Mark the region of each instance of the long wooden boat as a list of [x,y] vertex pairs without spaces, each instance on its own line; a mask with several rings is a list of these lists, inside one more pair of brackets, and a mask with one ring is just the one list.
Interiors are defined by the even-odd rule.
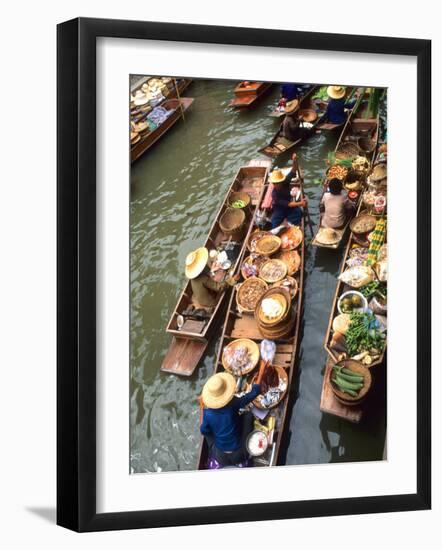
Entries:
[[[190,376],[194,371],[204,352],[213,333],[217,319],[222,309],[223,304],[229,293],[230,289],[220,293],[216,306],[211,314],[200,320],[190,318],[186,319],[185,313],[192,305],[192,287],[189,280],[180,296],[166,329],[168,333],[172,335],[172,342],[164,358],[161,369],[164,372],[186,376]],[[220,226],[219,220],[227,209],[230,196],[233,192],[244,192],[250,194],[251,202],[248,208],[248,226],[244,241],[238,244],[237,256],[231,268],[236,272],[239,264],[241,255],[252,227],[251,222],[257,207],[260,203],[267,179],[269,163],[265,166],[244,166],[239,169],[224,199],[221,207],[216,216],[204,246],[210,249],[215,249],[223,243],[232,243],[232,237],[225,235]],[[186,320],[180,329],[178,325],[178,319],[180,315]]]
[[311,99],[315,92],[319,87],[314,85],[303,97],[300,101],[299,110],[306,109],[312,109],[316,111],[317,117],[310,128],[300,128],[299,138],[294,141],[290,141],[282,136],[282,123],[268,144],[259,150],[259,152],[273,159],[277,158],[293,149],[315,133],[318,126],[326,113],[325,109],[318,108]]
[[242,81],[234,88],[234,98],[230,101],[230,106],[237,109],[248,108],[252,107],[265,93],[269,91],[273,84],[272,82],[252,82]]
[[144,136],[140,135],[140,140],[131,146],[131,162],[133,162],[139,158],[142,154],[156,143],[175,123],[184,118],[184,114],[191,106],[194,100],[195,99],[186,97],[178,99],[170,99],[163,102],[161,106],[162,107],[171,112],[167,119],[154,130],[148,133]]
[[[338,352],[330,347],[333,332],[332,325],[334,318],[339,314],[338,307],[338,302],[339,298],[343,293],[353,289],[338,279],[336,289],[333,300],[331,311],[324,342],[324,347],[333,363],[334,364],[342,360]],[[353,245],[360,246],[360,244],[351,236],[348,241],[340,271],[340,275],[346,270],[347,266],[346,262],[349,256],[349,253]],[[386,352],[386,346],[378,358],[371,363],[370,368],[374,367],[383,363]]]
[[[253,460],[253,466],[273,466],[281,464],[284,436],[287,426],[289,406],[293,395],[293,388],[297,367],[298,350],[300,338],[300,325],[302,313],[304,277],[304,238],[298,249],[301,259],[299,270],[294,275],[298,284],[298,291],[294,301],[296,319],[290,334],[284,338],[274,340],[276,344],[276,353],[272,365],[281,367],[286,371],[288,378],[288,386],[286,395],[276,407],[269,410],[269,414],[275,418],[275,424],[272,443],[263,456]],[[219,373],[224,371],[221,359],[224,347],[235,339],[246,338],[253,340],[259,345],[263,338],[253,315],[239,313],[236,304],[235,294],[231,293],[218,351],[217,359],[214,371]],[[208,469],[208,447],[205,439],[201,438],[200,450],[198,460],[198,469]],[[244,251],[242,257],[242,261],[249,252]],[[304,235],[304,219],[301,228]],[[250,376],[254,376],[253,370]]]
[[[355,143],[361,137],[370,137],[375,144],[372,151],[368,153],[359,152],[361,156],[366,156],[370,168],[375,158],[379,126],[379,115],[375,118],[361,118],[367,106],[367,101],[363,100],[363,93],[350,114],[339,138],[334,151],[335,153],[344,143]],[[335,229],[338,239],[332,244],[325,244],[317,240],[318,232],[323,228],[321,221],[311,244],[314,246],[336,250],[340,247],[347,233],[352,218],[350,216],[343,228]],[[321,202],[328,185],[328,179],[326,174],[323,181],[323,188],[320,201]],[[363,190],[362,188],[355,205],[357,211],[362,198]],[[365,179],[363,183],[365,186]]]

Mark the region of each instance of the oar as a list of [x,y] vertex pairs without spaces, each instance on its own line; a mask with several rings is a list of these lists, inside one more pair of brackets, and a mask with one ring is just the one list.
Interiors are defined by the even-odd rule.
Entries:
[[185,121],[184,111],[180,96],[178,88],[176,79],[175,78],[173,79],[177,96],[180,106],[181,114],[183,121]]
[[[296,154],[293,155],[294,159],[296,168],[296,172],[299,176],[301,192],[301,196],[305,198],[304,185],[304,181],[301,169],[299,165],[298,159]],[[312,238],[314,234],[313,227],[313,223],[312,223],[309,211],[308,204],[304,207],[305,209],[308,223],[310,228],[311,234]]]

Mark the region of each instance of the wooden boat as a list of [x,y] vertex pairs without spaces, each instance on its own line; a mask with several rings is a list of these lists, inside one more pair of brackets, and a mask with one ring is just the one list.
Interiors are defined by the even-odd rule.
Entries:
[[[365,155],[371,167],[376,153],[376,146],[378,138],[379,120],[379,116],[376,118],[361,118],[361,115],[366,108],[367,102],[363,98],[363,93],[356,103],[345,124],[337,143],[334,152],[336,152],[344,143],[355,143],[360,138],[364,136],[370,136],[375,144],[372,151]],[[311,244],[318,247],[332,249],[336,249],[340,247],[347,232],[352,218],[349,218],[343,228],[335,229],[337,236],[337,240],[332,244],[325,244],[318,241],[317,236],[322,226],[321,221]],[[328,179],[326,174],[323,181],[323,189],[320,202],[321,202],[328,185]],[[355,207],[356,211],[360,204],[362,196],[362,190],[359,195]]]
[[194,100],[195,99],[185,97],[178,99],[169,99],[163,102],[161,106],[171,112],[167,119],[154,130],[144,135],[140,134],[140,140],[131,146],[131,162],[137,160],[140,156],[160,139],[175,123],[184,118],[184,114],[191,106]]
[[[281,452],[286,428],[291,397],[293,397],[293,385],[296,373],[298,351],[300,336],[300,324],[302,312],[304,276],[304,238],[298,249],[301,259],[301,263],[299,269],[294,276],[297,280],[298,286],[298,292],[294,299],[295,320],[294,325],[287,337],[274,340],[276,344],[276,353],[272,365],[281,367],[288,375],[288,384],[287,393],[280,403],[267,414],[275,417],[275,425],[273,437],[273,442],[262,457],[254,459],[253,466],[273,466],[281,464]],[[225,346],[234,340],[240,338],[248,338],[259,344],[264,338],[258,328],[254,315],[240,314],[237,310],[236,305],[235,294],[232,293],[228,305],[215,367],[215,372],[223,372],[224,368],[222,364],[222,353]],[[201,438],[200,450],[198,461],[198,469],[207,469],[208,461],[208,447],[205,439]],[[249,251],[244,251],[241,260],[248,255]],[[304,219],[300,228],[304,234]],[[250,376],[254,376],[253,370]]]
[[230,101],[230,106],[238,109],[245,108],[249,108],[255,104],[265,93],[269,91],[273,84],[270,82],[254,82],[242,81],[235,87],[234,92],[235,97]]
[[[186,376],[190,376],[194,371],[206,348],[214,330],[216,321],[222,309],[223,304],[231,289],[222,292],[212,313],[203,319],[187,318],[180,329],[178,325],[178,317],[186,312],[192,304],[192,288],[189,280],[180,296],[166,329],[173,338],[162,364],[161,371]],[[265,166],[244,166],[239,169],[224,199],[221,207],[210,230],[205,246],[210,249],[214,249],[224,242],[232,242],[231,236],[226,236],[221,229],[219,221],[228,207],[228,200],[232,192],[247,192],[251,197],[251,202],[249,206],[247,231],[244,241],[240,243],[237,257],[231,269],[237,270],[242,252],[252,227],[251,221],[262,196],[267,178],[269,163]]]
[[[333,300],[331,312],[324,342],[324,347],[334,365],[339,362],[340,358],[338,353],[330,347],[330,343],[333,331],[332,328],[332,324],[334,319],[339,313],[337,306],[339,297],[347,290],[351,290],[353,289],[338,279],[337,285]],[[341,267],[340,273],[344,272],[346,268],[346,263],[350,251],[355,243],[359,247],[359,243],[351,236],[349,240],[346,248],[343,261]],[[373,361],[369,368],[372,368],[383,363],[386,352],[386,347],[385,347],[379,358]]]
[[310,128],[304,128],[300,129],[299,138],[294,141],[290,141],[282,136],[282,123],[272,138],[269,144],[259,150],[259,152],[273,159],[275,159],[290,151],[316,132],[317,127],[320,123],[326,112],[325,108],[318,110],[311,98],[319,87],[314,85],[300,101],[299,110],[306,109],[312,109],[316,111],[317,117]]

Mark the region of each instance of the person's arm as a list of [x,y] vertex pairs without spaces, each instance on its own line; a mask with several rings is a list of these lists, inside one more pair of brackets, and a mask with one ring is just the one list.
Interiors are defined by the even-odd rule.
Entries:
[[235,398],[234,403],[233,402],[234,407],[238,409],[243,408],[255,399],[261,392],[261,388],[260,384],[253,384],[252,389],[252,390],[243,396],[238,398]]
[[203,435],[211,435],[212,433],[212,431],[206,415],[206,411],[204,409],[202,424],[201,422],[200,429],[200,433]]
[[229,284],[225,281],[218,282],[207,276],[203,282],[204,287],[215,292],[220,292],[224,290],[227,286]]

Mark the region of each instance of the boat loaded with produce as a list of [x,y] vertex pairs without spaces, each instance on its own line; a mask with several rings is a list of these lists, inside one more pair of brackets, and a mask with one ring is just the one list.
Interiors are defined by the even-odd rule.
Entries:
[[[215,373],[229,372],[236,379],[236,397],[244,395],[257,381],[261,381],[261,392],[247,408],[253,413],[253,429],[247,439],[246,448],[250,458],[244,466],[274,466],[281,463],[281,447],[286,424],[289,399],[295,374],[302,309],[304,266],[304,220],[299,227],[285,223],[274,231],[269,229],[269,188],[254,219],[253,228],[247,240],[247,244],[240,257],[242,280],[230,297],[217,356]],[[203,438],[201,445],[197,469],[212,469],[220,466],[210,455],[207,440]]]
[[323,393],[330,387],[335,397],[340,403],[350,407],[360,405],[371,389],[374,382],[372,375],[373,370],[384,363],[387,344],[387,214],[386,209],[381,213],[368,209],[361,210],[353,225],[353,231],[347,246],[334,298],[325,340],[325,348],[331,360],[331,366],[325,370]]
[[[369,92],[363,89],[360,94],[344,127],[334,151],[329,154],[327,160],[328,167],[323,183],[322,201],[331,181],[336,179],[342,182],[343,189],[341,193],[347,198],[347,205],[353,207],[346,210],[347,217],[345,222],[337,228],[325,225],[323,213],[318,230],[312,242],[314,246],[332,249],[337,249],[343,241],[353,217],[366,195],[368,181],[367,177],[371,170],[375,156],[378,138],[379,124],[379,117],[378,113],[381,90],[373,89]],[[381,211],[384,205],[378,205]]]
[[[238,271],[242,251],[253,228],[252,221],[265,189],[270,162],[266,161],[259,166],[244,166],[239,169],[230,187],[216,216],[204,246],[208,252],[210,267],[210,277],[217,282],[221,282]],[[192,285],[190,279],[180,296],[166,329],[172,336],[172,341],[163,361],[161,370],[168,373],[189,376],[194,372],[211,338],[229,290],[224,290],[218,294],[214,306],[209,308],[197,303],[192,291]]]
[[271,158],[275,159],[291,150],[313,135],[324,116],[326,111],[325,107],[323,103],[317,103],[313,101],[313,97],[319,86],[312,86],[299,101],[299,106],[296,111],[297,115],[300,120],[299,130],[298,128],[299,137],[295,140],[290,140],[284,137],[282,133],[282,124],[270,141],[268,145],[259,150],[259,152]]
[[130,130],[131,152],[131,162],[136,160],[157,141],[179,120],[185,118],[185,113],[193,102],[192,98],[182,98],[181,95],[191,82],[191,79],[175,79],[167,77],[146,77],[141,85],[132,91],[130,98]]

